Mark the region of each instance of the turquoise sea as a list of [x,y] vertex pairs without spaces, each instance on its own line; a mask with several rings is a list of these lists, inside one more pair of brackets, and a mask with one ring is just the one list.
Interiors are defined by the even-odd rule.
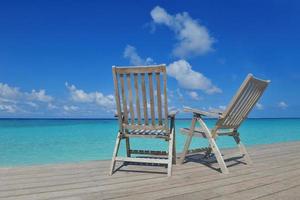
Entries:
[[[76,162],[90,160],[99,160],[110,159],[111,157],[116,138],[118,125],[116,120],[92,119],[0,119],[0,166],[11,166],[41,164]],[[242,140],[247,146],[300,140],[300,119],[249,119],[245,121],[240,130]],[[145,147],[153,149],[158,149],[162,146],[166,149],[166,143],[159,140],[143,139],[132,139],[132,148],[137,149]],[[179,133],[179,128],[189,126],[191,120],[176,120],[176,131],[177,153],[183,149],[184,137]],[[231,147],[235,144],[232,139],[228,137],[220,137],[217,142],[223,148]],[[195,138],[192,143],[193,147],[200,146],[207,146],[206,140],[199,138]],[[213,119],[207,119],[209,126],[214,126],[215,120]],[[121,155],[125,152],[121,150]]]

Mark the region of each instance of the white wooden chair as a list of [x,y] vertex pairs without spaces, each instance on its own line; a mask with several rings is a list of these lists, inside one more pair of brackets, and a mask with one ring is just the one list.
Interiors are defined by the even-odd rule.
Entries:
[[[249,74],[244,81],[229,105],[223,113],[219,112],[207,112],[191,108],[184,108],[184,111],[193,113],[193,116],[190,128],[184,128],[180,131],[187,136],[183,152],[180,159],[180,165],[184,162],[187,155],[191,153],[206,152],[206,157],[212,153],[213,153],[221,169],[222,173],[228,173],[228,169],[226,165],[218,147],[216,141],[217,136],[232,136],[234,139],[242,155],[246,159],[247,164],[251,164],[252,162],[247,152],[245,147],[242,143],[240,139],[238,129],[243,121],[246,119],[249,113],[255,105],[261,96],[268,85],[270,81],[262,80],[256,78],[251,74]],[[196,136],[208,139],[209,144],[209,148],[204,148],[189,150],[189,147],[193,136]],[[202,116],[218,117],[217,121],[214,128],[210,130],[205,123]],[[199,122],[201,128],[196,128],[196,122]]]
[[[154,66],[126,67],[117,67],[113,66],[112,71],[115,90],[115,97],[117,109],[117,115],[119,123],[119,129],[111,162],[110,175],[114,173],[116,161],[140,163],[149,163],[164,164],[168,166],[167,174],[171,177],[172,169],[172,163],[175,163],[176,159],[175,144],[175,126],[174,122],[176,112],[168,113],[167,88],[166,65],[156,65]],[[130,148],[130,139],[131,137],[161,139],[165,140],[168,145],[168,151],[154,151],[150,149],[141,149],[135,150]],[[118,154],[120,143],[122,139],[126,139],[126,147],[127,157],[119,157]],[[133,156],[138,154],[143,155],[143,157]]]

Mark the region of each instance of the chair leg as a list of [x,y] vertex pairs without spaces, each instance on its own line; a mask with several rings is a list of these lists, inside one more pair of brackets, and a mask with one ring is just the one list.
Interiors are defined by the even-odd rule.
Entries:
[[173,136],[174,134],[173,139],[173,152],[172,159],[173,157],[172,162],[174,164],[176,164],[177,159],[176,161],[177,158],[176,153],[176,140],[175,129],[174,127],[174,131]]
[[173,150],[174,142],[174,131],[173,129],[170,135],[169,144],[168,160],[168,176],[169,178],[172,174],[172,168],[173,158],[173,154],[174,148]]
[[182,164],[184,163],[186,155],[187,155],[189,148],[192,138],[192,137],[190,134],[188,137],[187,135],[186,141],[184,147],[184,149],[181,155],[179,163]]
[[211,146],[209,144],[208,149],[205,153],[204,157],[207,158],[209,158],[211,156],[212,150]]
[[122,139],[121,137],[121,133],[119,132],[117,137],[115,146],[112,158],[110,170],[109,175],[111,176],[113,173],[116,161],[116,159],[118,152],[120,144],[121,139]]
[[214,138],[213,138],[211,133],[207,126],[206,125],[201,118],[197,118],[197,120],[202,128],[205,130],[205,134],[209,142],[210,146],[210,147],[216,158],[222,172],[222,173],[227,174],[229,173],[228,169],[226,165],[219,149]]
[[183,151],[179,162],[181,164],[183,164],[185,160],[185,158],[188,152],[189,148],[193,135],[194,130],[195,128],[196,122],[196,118],[193,118],[192,121],[190,129],[190,134],[187,136]]
[[233,135],[235,142],[236,142],[241,154],[245,157],[244,158],[248,165],[252,165],[253,164],[252,160],[249,155],[247,151],[245,146],[244,145],[240,140],[240,139],[239,135],[235,135],[234,137]]
[[130,148],[130,142],[128,137],[126,137],[126,151],[127,157],[131,157]]
[[222,155],[217,145],[216,144],[215,140],[212,138],[208,138],[210,145],[211,148],[216,158],[222,172],[222,173],[227,174],[229,173],[228,169],[223,158],[222,159]]

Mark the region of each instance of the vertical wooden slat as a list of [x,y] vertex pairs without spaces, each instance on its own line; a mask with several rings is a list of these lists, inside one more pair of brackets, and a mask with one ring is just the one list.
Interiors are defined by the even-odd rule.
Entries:
[[235,122],[235,126],[238,126],[244,119],[246,117],[245,113],[248,108],[252,107],[253,102],[257,97],[259,91],[257,87],[255,87],[255,84],[254,86],[252,82],[251,86],[252,84],[252,89],[250,93],[251,94],[247,96],[246,101],[243,105],[242,109],[240,110],[240,114],[236,121]]
[[129,104],[130,114],[131,120],[131,124],[135,124],[135,118],[133,104],[133,97],[132,93],[131,80],[131,76],[130,74],[126,74],[127,81],[128,95]]
[[128,123],[128,117],[127,104],[125,91],[124,80],[123,74],[120,74],[121,91],[122,95],[123,110],[124,112],[124,122],[127,123]]
[[250,106],[247,107],[247,110],[244,111],[244,116],[247,116],[253,107],[254,107],[261,96],[264,90],[264,88],[258,88],[258,92],[257,90],[255,97],[251,103]]
[[240,98],[239,99],[234,106],[232,110],[230,121],[229,125],[233,126],[234,125],[236,120],[241,116],[241,109],[243,109],[248,100],[252,93],[253,87],[251,83],[252,82],[249,82],[246,87],[243,93],[240,94]]
[[241,110],[241,115],[237,122],[236,121],[236,125],[239,125],[244,119],[248,114],[248,112],[252,109],[255,104],[255,103],[258,99],[260,94],[260,92],[259,88],[255,87],[257,88],[254,88],[251,96],[248,101],[244,106],[244,108],[245,109]]
[[268,85],[270,81],[267,81],[256,79],[250,74],[249,74],[244,81],[236,94],[230,103],[224,114],[222,115],[223,119],[218,120],[217,124],[215,125],[219,128],[232,128],[237,129],[245,119],[253,108],[261,96]]
[[122,117],[121,106],[119,92],[118,81],[116,72],[115,67],[112,68],[113,78],[115,93],[115,99],[117,107],[117,111],[119,124],[119,129],[121,132],[122,128]]
[[226,121],[226,125],[228,126],[232,126],[233,124],[233,123],[239,114],[238,110],[243,106],[243,101],[245,101],[250,93],[252,88],[250,83],[248,81],[247,84],[245,84],[243,91],[240,93],[239,94],[236,99],[235,104],[233,104],[230,110],[230,112]]
[[[259,99],[262,95],[268,84],[268,82],[266,82],[258,81],[254,79],[252,84],[256,85],[255,86],[255,90],[253,92],[252,98],[248,100],[250,101],[245,105],[245,109],[242,112],[242,116],[248,116],[249,113],[256,104]],[[241,126],[240,125],[244,119],[244,117],[243,117],[238,120],[240,121],[237,121],[237,126]]]
[[141,125],[141,118],[140,107],[139,96],[138,81],[138,74],[135,73],[134,76],[134,85],[135,89],[136,101],[136,113],[137,111],[138,124]]
[[162,112],[161,97],[161,88],[160,77],[160,73],[156,73],[156,75],[155,73],[156,77],[157,91],[156,89],[157,93],[157,100],[158,116],[158,121],[159,125],[162,125]]
[[145,126],[146,125],[148,125],[148,120],[147,105],[147,99],[146,92],[145,79],[145,75],[143,72],[141,75],[142,84],[142,88],[143,102],[144,119]]
[[163,85],[164,101],[164,111],[165,117],[164,115],[165,119],[165,128],[167,129],[169,128],[168,123],[168,110],[167,95],[167,80],[166,69],[164,65],[163,76]]
[[249,81],[253,77],[252,74],[248,74],[246,78],[243,82],[235,96],[232,99],[227,108],[223,114],[223,120],[219,120],[217,123],[218,126],[228,126],[228,124],[230,121],[231,116],[230,115],[232,114],[232,110],[233,110],[236,103],[238,102],[242,95],[241,94],[248,88],[246,87]]
[[233,126],[237,126],[238,125],[238,121],[243,118],[244,114],[243,116],[243,111],[245,110],[247,106],[251,101],[251,99],[252,99],[256,89],[255,88],[252,84],[248,87],[250,87],[249,91],[246,96],[245,94],[244,100],[241,104],[241,106],[237,114],[236,119],[232,122]]
[[151,116],[152,124],[154,127],[155,123],[155,117],[154,102],[154,98],[153,83],[152,73],[148,73],[149,88],[150,98],[150,108]]

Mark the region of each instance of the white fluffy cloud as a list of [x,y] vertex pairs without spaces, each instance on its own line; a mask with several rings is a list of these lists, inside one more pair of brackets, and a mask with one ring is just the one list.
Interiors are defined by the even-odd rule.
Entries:
[[174,62],[169,65],[168,64],[167,71],[168,75],[176,79],[181,87],[192,90],[199,89],[207,93],[208,94],[218,93],[222,92],[221,89],[212,84],[211,80],[206,77],[202,74],[193,70],[190,64],[185,60],[180,60]]
[[69,106],[68,105],[64,105],[63,108],[66,112],[69,112],[76,111],[80,108],[78,107],[73,105]]
[[49,110],[53,110],[58,108],[59,107],[51,103],[47,103],[49,104],[47,106]]
[[135,47],[131,46],[132,45],[127,45],[125,49],[123,54],[124,58],[129,59],[130,63],[130,64],[135,65],[148,65],[153,63],[153,59],[149,57],[148,57],[145,59],[141,58],[138,54]]
[[282,109],[286,109],[288,106],[288,104],[286,102],[282,101],[278,103],[278,107]]
[[31,91],[31,93],[27,93],[28,99],[34,100],[42,102],[51,102],[53,99],[54,98],[46,94],[46,91],[42,89],[43,90],[38,91],[34,90]]
[[183,94],[182,94],[180,89],[178,87],[176,90],[176,93],[180,101],[183,101],[184,99]]
[[263,110],[264,108],[264,106],[262,104],[258,103],[257,102],[255,107],[259,110]]
[[226,107],[225,105],[221,105],[217,107],[219,108],[219,109],[223,111],[225,111]]
[[212,45],[215,41],[213,37],[210,36],[208,31],[206,27],[202,25],[196,20],[190,17],[187,12],[179,13],[175,15],[171,15],[164,9],[158,6],[156,6],[150,13],[154,23],[159,24],[165,25],[173,31],[178,42],[175,46],[173,50],[173,55],[174,55],[180,58],[184,58],[192,56],[201,55],[206,53],[212,50]]
[[208,111],[215,112],[224,112],[226,108],[226,106],[222,105],[220,105],[216,107],[212,107],[210,106],[208,107]]
[[38,108],[38,104],[30,101],[28,102],[26,102],[26,104],[34,108]]
[[52,102],[54,98],[51,96],[47,95],[45,90],[38,90],[40,91],[33,90],[30,92],[24,92],[19,89],[20,88],[9,86],[10,85],[4,83],[0,83],[0,111],[3,113],[10,113],[25,112],[29,113],[32,108],[38,108],[40,104]]
[[17,109],[15,105],[4,105],[0,104],[0,111],[6,112],[9,113],[15,113]]
[[[168,75],[174,78],[178,81],[180,86],[186,89],[199,89],[204,91],[209,94],[218,93],[223,92],[219,88],[213,85],[211,81],[202,74],[193,70],[190,64],[185,60],[182,59],[172,63],[168,66],[167,71]],[[136,65],[145,65],[153,63],[152,59],[148,58],[144,60],[138,55],[134,47],[128,45],[125,50],[124,55],[125,58],[129,58],[131,64]],[[75,99],[79,101],[83,100],[84,101],[89,101],[89,98],[84,91],[75,89],[76,93]],[[195,94],[192,94],[194,99],[198,99],[200,97],[195,97]],[[147,62],[147,60],[151,60],[151,63]],[[73,87],[71,86],[67,86],[68,88]]]
[[80,89],[77,89],[74,85],[70,85],[67,83],[65,83],[65,84],[69,91],[71,96],[71,98],[74,102],[85,103],[94,103],[106,109],[113,109],[115,104],[113,95],[105,95],[100,92],[92,92],[88,93]]
[[[48,116],[56,116],[71,115],[75,114],[79,116],[86,116],[95,115],[99,116],[103,115],[103,110],[110,113],[114,110],[114,99],[113,95],[104,95],[100,92],[94,92],[88,93],[82,90],[78,89],[73,85],[66,84],[71,96],[71,100],[69,99],[55,99],[51,96],[47,94],[45,90],[41,89],[41,90],[22,91],[22,90],[16,87],[9,86],[8,84],[0,83],[0,116],[45,116],[45,114]],[[84,105],[79,103],[87,103]]]
[[21,93],[18,88],[14,87],[10,87],[8,84],[0,83],[0,97],[4,100],[9,100],[7,101],[12,100],[18,98]]
[[186,93],[190,96],[190,98],[193,100],[200,100],[200,98],[197,92],[193,91],[190,91]]
[[42,89],[42,90],[37,91],[33,89],[31,92],[22,92],[16,87],[12,87],[7,84],[1,83],[0,84],[0,99],[3,101],[12,102],[16,102],[16,101],[21,99],[24,101],[28,100],[44,102],[49,102],[53,100],[53,97],[50,96],[46,94],[46,91]]

